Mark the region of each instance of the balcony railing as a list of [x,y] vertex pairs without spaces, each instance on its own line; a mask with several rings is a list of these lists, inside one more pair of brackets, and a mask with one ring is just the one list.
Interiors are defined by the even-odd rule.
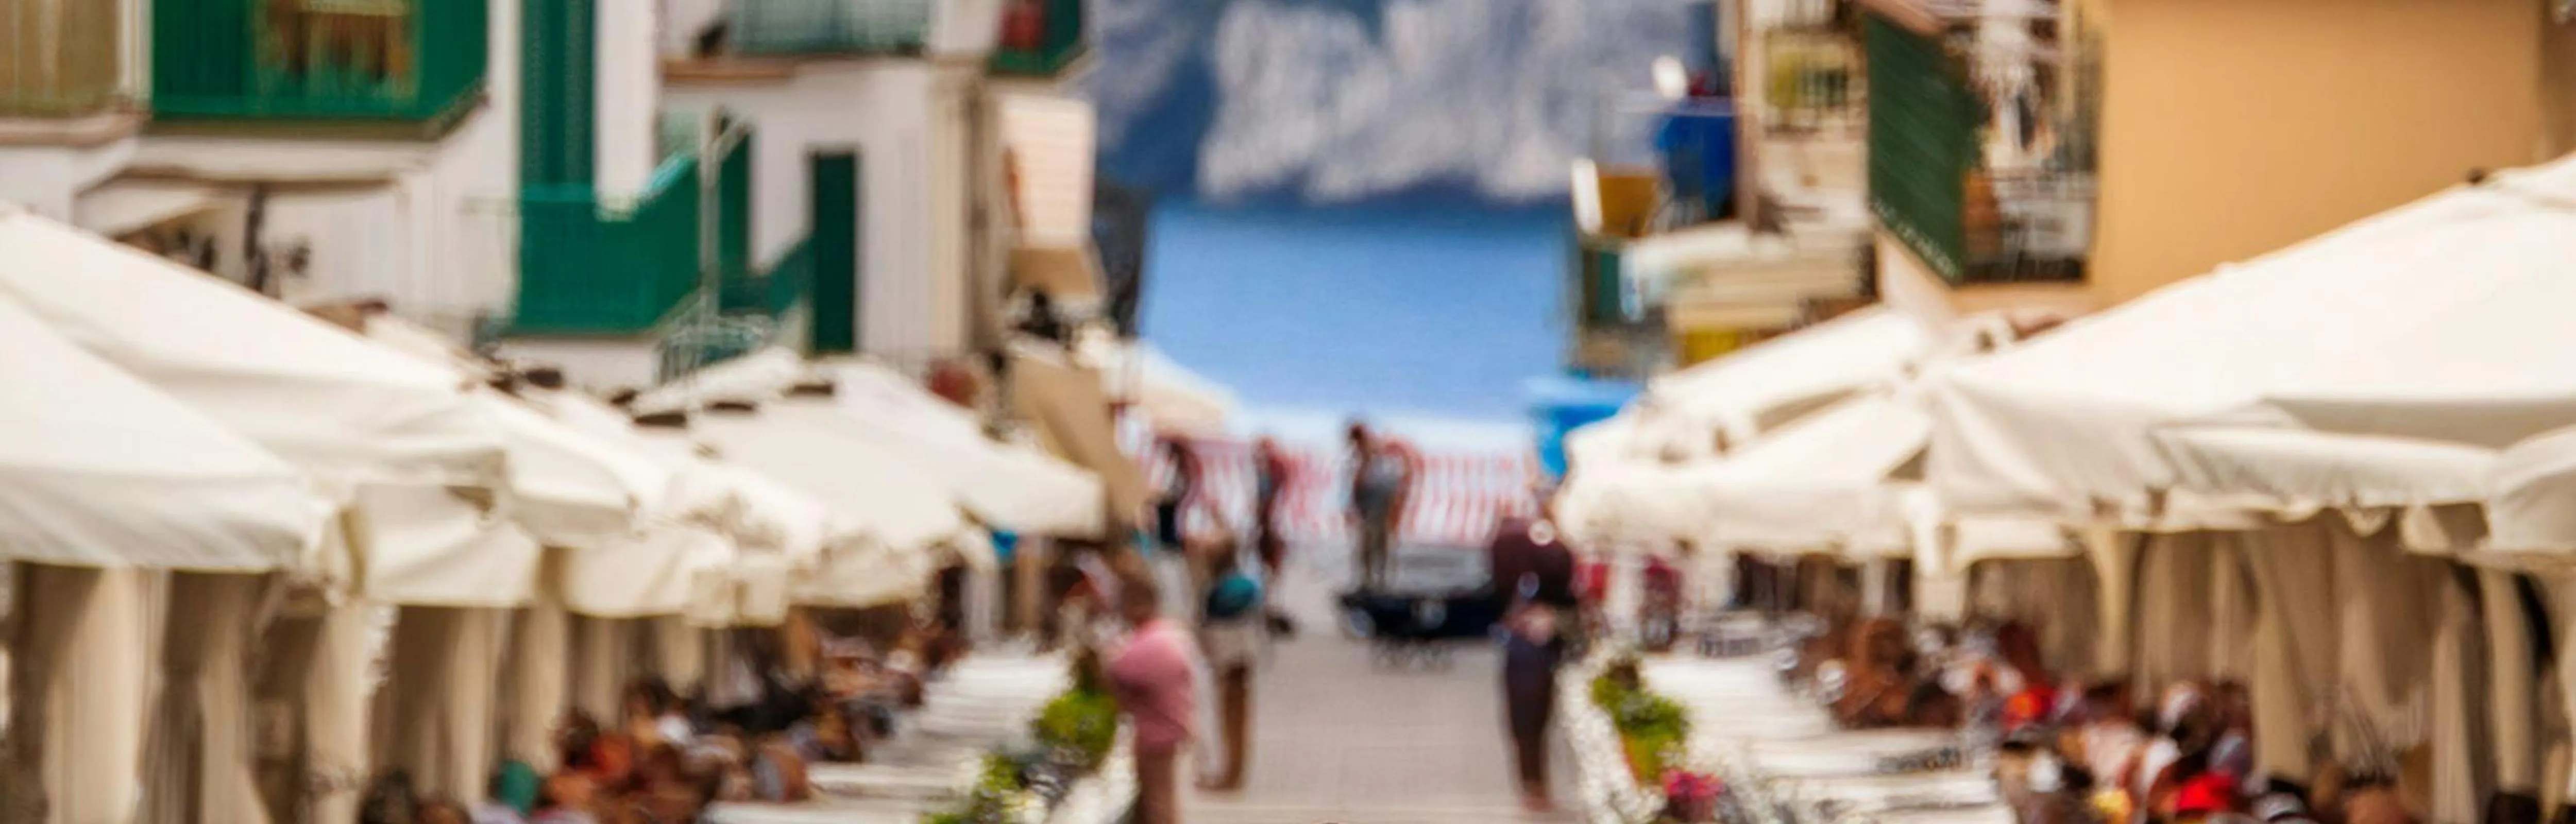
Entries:
[[[514,335],[638,335],[658,327],[700,291],[701,203],[698,157],[682,154],[664,161],[642,196],[626,206],[603,204],[589,184],[538,186],[523,191],[520,200],[519,293],[511,328]],[[741,278],[748,244],[749,141],[741,143],[718,170],[719,265],[727,280]]]
[[991,71],[1004,74],[1050,76],[1057,74],[1081,56],[1086,47],[1085,30],[1085,9],[1083,0],[1011,0],[1005,7],[1002,33],[990,64]]
[[1869,184],[1871,207],[1882,226],[1940,276],[1955,283],[2081,280],[2089,247],[2094,183],[2074,128],[2061,130],[2063,138],[2040,162],[1997,167],[1988,158],[2027,155],[2025,141],[1993,123],[1985,96],[1964,60],[1953,54],[1944,41],[1874,15],[1866,21],[1869,78]]
[[644,196],[624,211],[603,206],[590,186],[553,186],[528,189],[521,196],[520,287],[512,327],[515,334],[595,335],[634,334],[654,327],[697,288],[699,236],[697,160],[686,157],[664,164]]
[[261,119],[447,122],[477,99],[485,81],[488,50],[488,0],[157,0],[153,10],[153,111],[158,119]]
[[813,271],[813,262],[810,242],[800,240],[766,272],[726,279],[720,305],[725,314],[747,314],[783,318],[809,300]]
[[916,53],[924,48],[932,22],[933,0],[734,0],[726,7],[727,35],[734,53],[765,56]]
[[86,114],[106,108],[118,101],[119,85],[121,3],[116,0],[0,0],[0,115],[53,116]]

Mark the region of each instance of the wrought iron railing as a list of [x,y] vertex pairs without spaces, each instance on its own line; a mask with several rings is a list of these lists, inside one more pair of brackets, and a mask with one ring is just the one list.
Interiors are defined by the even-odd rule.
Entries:
[[[664,159],[641,194],[628,203],[604,202],[591,184],[525,186],[518,201],[519,293],[511,324],[513,333],[536,335],[629,335],[645,333],[668,323],[682,304],[706,290],[701,253],[703,198],[698,155],[683,152]],[[749,277],[751,140],[733,142],[715,171],[716,262],[721,284]]]
[[813,274],[813,260],[810,242],[801,239],[765,272],[726,278],[718,307],[726,315],[760,315],[776,318],[785,317],[809,301]]
[[485,81],[488,48],[488,0],[159,0],[153,5],[153,111],[159,119],[228,119],[253,118],[420,121],[446,120],[461,112],[479,95]]
[[909,53],[920,51],[926,43],[933,18],[933,0],[732,0],[726,9],[727,37],[734,53],[779,56],[798,55]]
[[643,332],[660,323],[699,287],[697,158],[683,156],[663,165],[642,197],[626,209],[602,204],[590,185],[531,187],[520,195],[519,290],[512,323],[513,333],[556,335],[623,335]]

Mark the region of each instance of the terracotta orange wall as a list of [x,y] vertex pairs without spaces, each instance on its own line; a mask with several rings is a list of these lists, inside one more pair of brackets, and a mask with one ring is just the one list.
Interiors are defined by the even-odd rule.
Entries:
[[2546,157],[2554,157],[2576,151],[2576,24],[2552,24],[2544,26],[2541,57],[2543,74],[2541,95],[2544,136],[2542,154]]
[[2503,168],[2541,160],[2543,4],[2534,0],[2104,0],[2099,10],[2106,29],[2100,196],[2092,282],[2100,298],[2115,303],[2229,261],[2246,259],[2459,182],[2474,167]]

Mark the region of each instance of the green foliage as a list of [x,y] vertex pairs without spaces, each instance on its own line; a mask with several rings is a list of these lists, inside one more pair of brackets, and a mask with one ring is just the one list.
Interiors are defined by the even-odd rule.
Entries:
[[1607,713],[1622,740],[1623,749],[1633,773],[1642,784],[1661,785],[1667,771],[1686,754],[1690,726],[1686,709],[1676,701],[1644,689],[1633,658],[1614,662],[1590,683],[1590,699]]
[[1000,795],[1016,793],[1026,788],[1025,779],[1025,765],[1006,754],[995,752],[987,755],[984,760],[978,786],[979,791]]
[[[1114,746],[1118,724],[1118,704],[1107,692],[1077,677],[1077,685],[1052,699],[1031,722],[1031,732],[1044,752],[1039,758],[1068,765],[1081,774],[1099,769]],[[1031,757],[1017,757],[1007,752],[994,752],[985,756],[975,785],[965,797],[949,808],[923,813],[919,824],[1007,824],[1018,819],[1015,812],[1041,801],[1031,785],[1031,769],[1039,769],[1049,775],[1062,775]]]
[[977,783],[965,797],[948,809],[926,812],[918,819],[923,824],[1005,824],[1018,820],[1013,811],[1030,802],[1024,779],[1024,764],[1006,754],[997,752],[985,756]]
[[1096,769],[1105,761],[1115,741],[1118,709],[1116,702],[1106,691],[1075,689],[1061,694],[1047,704],[1032,722],[1032,733],[1039,743],[1085,772]]

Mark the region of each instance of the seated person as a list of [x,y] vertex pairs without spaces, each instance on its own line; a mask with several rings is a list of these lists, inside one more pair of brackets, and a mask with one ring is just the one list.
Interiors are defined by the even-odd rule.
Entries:
[[1853,632],[1851,649],[1846,658],[1849,684],[1834,706],[1835,717],[1845,726],[1861,729],[1896,727],[1953,727],[1964,720],[1960,701],[1942,690],[1937,678],[1931,677],[1902,623],[1881,617],[1863,622]]
[[703,792],[703,783],[691,774],[679,750],[668,745],[658,745],[647,751],[640,768],[637,795],[639,804],[658,821],[682,822],[695,820],[700,810],[708,801]]
[[598,801],[595,783],[585,774],[577,771],[566,771],[549,778],[545,785],[536,814],[530,818],[531,824],[599,824],[597,816],[592,812],[593,805]]
[[785,735],[773,735],[762,740],[756,749],[751,769],[757,800],[768,802],[799,802],[809,799],[812,794],[805,761]]

